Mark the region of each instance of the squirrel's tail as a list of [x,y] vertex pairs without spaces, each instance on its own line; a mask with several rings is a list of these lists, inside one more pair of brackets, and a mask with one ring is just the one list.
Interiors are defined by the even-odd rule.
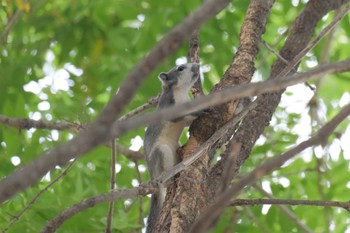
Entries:
[[154,229],[156,225],[160,211],[162,207],[162,204],[158,194],[153,194],[151,198],[151,204],[150,213],[148,217],[146,231],[146,233],[150,233],[154,232]]

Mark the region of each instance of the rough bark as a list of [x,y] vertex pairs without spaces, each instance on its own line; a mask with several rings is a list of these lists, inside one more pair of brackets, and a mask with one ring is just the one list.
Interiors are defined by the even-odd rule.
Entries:
[[[192,224],[198,216],[208,204],[213,195],[208,193],[206,185],[208,170],[209,155],[205,154],[189,168],[183,172],[177,180],[177,185],[176,192],[173,199],[168,198],[158,223],[157,228],[157,232],[188,232]],[[267,17],[273,2],[272,0],[267,0],[261,1],[255,0],[250,3],[245,20],[242,26],[240,37],[240,44],[236,55],[227,71],[225,73],[222,80],[213,90],[213,92],[237,85],[250,82],[255,70],[254,63],[256,57],[259,50],[258,46],[265,29]],[[226,104],[213,108],[209,115],[198,118],[192,125],[190,129],[190,137],[189,141],[182,151],[184,158],[193,152],[204,142],[218,129],[226,123],[233,115],[238,101],[234,100]],[[171,202],[170,206],[167,202]]]

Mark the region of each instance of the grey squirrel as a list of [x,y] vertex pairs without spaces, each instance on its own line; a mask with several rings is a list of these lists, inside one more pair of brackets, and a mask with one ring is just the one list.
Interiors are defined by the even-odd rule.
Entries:
[[[179,146],[179,139],[184,128],[190,124],[196,117],[195,113],[194,115],[185,116],[171,121],[163,121],[151,124],[146,131],[144,141],[144,150],[146,163],[152,180],[158,177],[165,171],[170,169],[182,160],[177,154],[177,150]],[[195,63],[188,63],[174,68],[166,73],[162,73],[158,76],[162,84],[162,92],[157,109],[161,109],[169,107],[173,105],[190,101],[188,94],[189,91],[193,85],[197,80],[199,76],[199,64]],[[166,187],[162,186],[157,194],[153,194],[151,198],[151,208],[147,223],[146,233],[152,233],[155,226],[166,195]]]

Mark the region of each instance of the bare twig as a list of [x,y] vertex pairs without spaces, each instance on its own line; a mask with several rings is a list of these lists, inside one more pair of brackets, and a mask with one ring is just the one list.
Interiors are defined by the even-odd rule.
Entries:
[[[188,60],[193,63],[200,63],[199,53],[200,43],[199,45],[198,29],[196,29],[192,34],[189,43],[189,47]],[[204,94],[203,91],[200,77],[199,77],[191,89],[192,94],[194,98],[195,98]]]
[[9,223],[7,227],[2,230],[3,233],[4,233],[9,230],[10,227],[19,220],[22,215],[33,205],[40,196],[52,186],[59,181],[62,177],[66,175],[73,165],[75,164],[76,160],[73,160],[61,173],[44,188],[39,191],[36,195],[20,212],[15,215]]
[[111,139],[111,125],[129,102],[137,89],[154,68],[155,68],[165,59],[181,47],[184,42],[191,34],[193,30],[211,18],[227,6],[231,2],[228,0],[207,0],[162,39],[134,69],[126,78],[120,87],[118,92],[107,105],[94,123],[77,137],[68,142],[57,147],[34,160],[29,164],[7,176],[0,182],[0,203],[10,198],[17,192],[23,190],[32,185],[45,174],[57,165],[63,165],[69,162],[70,159],[78,157],[86,153],[98,145],[103,143]]
[[[285,61],[281,60],[286,64],[288,64],[288,62],[288,61],[281,56],[280,53],[279,53],[274,49],[281,41],[285,39],[286,35],[290,32],[290,25],[287,30],[286,30],[280,35],[279,36],[276,40],[272,45],[268,44],[264,41],[263,40],[261,41],[265,42],[268,47],[264,46],[268,49],[268,51],[264,51],[261,56],[262,58],[261,60],[260,58],[259,64],[256,65],[257,70],[260,70],[262,66],[266,63],[269,52],[270,50],[270,52],[274,51],[273,53],[275,52],[279,55],[276,57],[282,57]],[[287,62],[285,62],[286,60]]]
[[35,120],[23,118],[12,118],[2,115],[0,115],[0,123],[4,124],[5,125],[17,128],[20,130],[25,129],[35,128],[39,129],[58,130],[69,130],[77,132],[85,128],[82,124],[66,122],[55,122],[40,120]]
[[288,65],[283,69],[279,75],[280,78],[285,77],[290,71],[294,69],[294,68],[307,53],[308,52],[328,33],[337,25],[348,12],[350,9],[350,4],[346,4],[348,5],[340,11],[338,15],[333,19],[331,23],[326,26],[316,37],[316,38],[294,57],[292,61],[290,61]]
[[[23,118],[11,118],[0,114],[0,123],[5,124],[3,125],[10,126],[16,128],[20,130],[33,128],[40,129],[57,130],[61,131],[66,130],[70,130],[75,132],[79,132],[85,130],[86,126],[78,123],[62,122],[58,122],[38,120],[34,120]],[[122,145],[115,142],[116,149],[130,159],[133,160],[143,159],[143,154],[137,151],[133,151]],[[110,146],[110,144],[107,145]]]
[[261,43],[271,52],[282,61],[286,64],[290,63],[284,58],[276,51],[268,44],[265,42],[267,41],[261,40]]
[[[116,172],[115,168],[116,162],[116,151],[115,140],[112,140],[112,144],[111,163],[111,170],[110,187],[110,191],[114,191],[116,188]],[[106,233],[112,233],[112,224],[114,208],[114,200],[110,201],[109,208],[108,212],[107,219]]]
[[230,206],[242,206],[249,205],[247,206],[262,205],[276,205],[303,206],[311,206],[332,207],[339,207],[344,209],[349,212],[350,212],[350,201],[345,202],[335,201],[312,200],[300,200],[278,199],[255,199],[251,200],[247,199],[236,199],[232,201],[231,200]]
[[48,222],[41,232],[44,233],[51,233],[56,231],[57,228],[67,220],[75,215],[80,212],[88,208],[94,207],[95,205],[107,202],[114,201],[125,198],[130,198],[135,197],[140,195],[143,196],[154,192],[157,190],[154,186],[150,184],[142,185],[138,187],[131,189],[117,189],[110,193],[92,197],[84,200],[74,205],[62,212],[54,218]]
[[9,33],[15,25],[19,19],[22,14],[22,11],[18,9],[8,22],[5,27],[2,33],[1,32],[0,41],[0,45],[2,45],[7,39]]
[[252,172],[248,175],[241,179],[229,189],[219,196],[209,208],[201,215],[196,223],[193,227],[191,232],[203,232],[203,233],[208,231],[208,226],[212,225],[212,220],[215,220],[222,212],[226,206],[230,203],[230,199],[238,194],[245,186],[253,184],[255,182],[263,176],[277,169],[283,165],[286,161],[292,158],[298,154],[302,151],[307,148],[315,145],[322,144],[332,133],[335,129],[345,118],[349,116],[350,112],[350,104],[344,107],[336,116],[319,130],[316,135],[305,141],[299,144],[293,148],[279,156],[272,159],[268,161],[262,165],[258,167]]
[[239,143],[234,143],[233,141],[228,145],[230,146],[229,151],[227,155],[228,156],[226,166],[225,166],[222,178],[223,178],[221,190],[221,192],[225,191],[229,186],[229,185],[231,182],[232,178],[232,174],[234,171],[235,164],[241,148],[241,144]]
[[[144,225],[143,216],[144,218],[143,203],[143,196],[140,196],[139,199],[139,223],[142,227]],[[135,169],[137,174],[137,179],[139,184],[142,184],[142,178],[141,173],[139,169],[139,164],[137,160],[134,161],[135,165]]]
[[156,105],[158,105],[157,104],[159,100],[160,94],[159,94],[156,96],[151,98],[144,104],[130,111],[121,117],[120,116],[119,120],[123,120],[134,116],[145,110],[150,108]]
[[120,144],[116,143],[115,144],[116,150],[120,153],[124,155],[131,160],[136,161],[134,160],[139,160],[144,158],[143,153],[139,152],[140,151],[135,151],[131,150],[128,148]]
[[[311,120],[316,122],[316,124],[311,124],[314,125],[322,125],[322,121],[319,116],[318,111],[318,99],[319,89],[318,87],[320,86],[321,80],[316,80],[314,84],[315,88],[313,97],[310,100],[308,104],[309,108],[309,115],[310,113]],[[325,39],[326,40],[324,44],[322,49],[322,53],[320,57],[320,64],[325,64],[329,63],[331,48],[331,46],[335,36],[336,27],[334,27],[329,33]],[[335,15],[339,15],[339,9],[335,11]],[[327,221],[330,222],[330,221],[331,220]]]

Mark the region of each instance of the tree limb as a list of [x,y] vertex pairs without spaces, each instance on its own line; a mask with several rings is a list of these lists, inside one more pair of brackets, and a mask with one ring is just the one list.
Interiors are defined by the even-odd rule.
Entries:
[[[200,47],[198,33],[199,35],[199,31],[197,28],[192,34],[190,38],[189,45],[188,61],[189,61],[192,63],[200,63],[199,50]],[[194,98],[195,98],[204,94],[203,92],[201,78],[198,78],[191,89],[192,94]]]
[[304,206],[311,206],[332,207],[339,207],[344,209],[349,212],[350,212],[350,201],[345,202],[335,201],[312,200],[300,200],[278,199],[255,199],[251,200],[247,199],[236,199],[232,201],[231,200],[230,206],[243,206],[250,205],[248,206],[261,205],[277,205]]
[[0,39],[0,45],[4,43],[7,39],[9,33],[15,25],[19,19],[22,14],[22,11],[18,9],[8,22],[5,27],[1,34]]
[[[78,123],[62,122],[58,122],[39,120],[35,120],[23,118],[11,118],[0,114],[0,123],[4,124],[4,125],[13,127],[17,128],[21,131],[23,129],[29,129],[33,128],[40,129],[59,130],[61,131],[66,130],[70,130],[76,132],[80,132],[87,127],[83,125]],[[115,146],[118,151],[123,154],[128,158],[132,160],[136,160],[143,159],[143,153],[136,151],[131,150],[121,144],[115,143]],[[132,115],[135,113],[133,112],[130,114]],[[109,142],[108,146],[111,146]]]
[[84,129],[83,125],[78,123],[62,122],[56,122],[40,120],[35,120],[23,118],[12,118],[2,115],[0,115],[0,123],[1,123],[5,125],[17,128],[20,130],[25,129],[29,129],[34,128],[38,129],[59,130],[68,130],[78,132]]

